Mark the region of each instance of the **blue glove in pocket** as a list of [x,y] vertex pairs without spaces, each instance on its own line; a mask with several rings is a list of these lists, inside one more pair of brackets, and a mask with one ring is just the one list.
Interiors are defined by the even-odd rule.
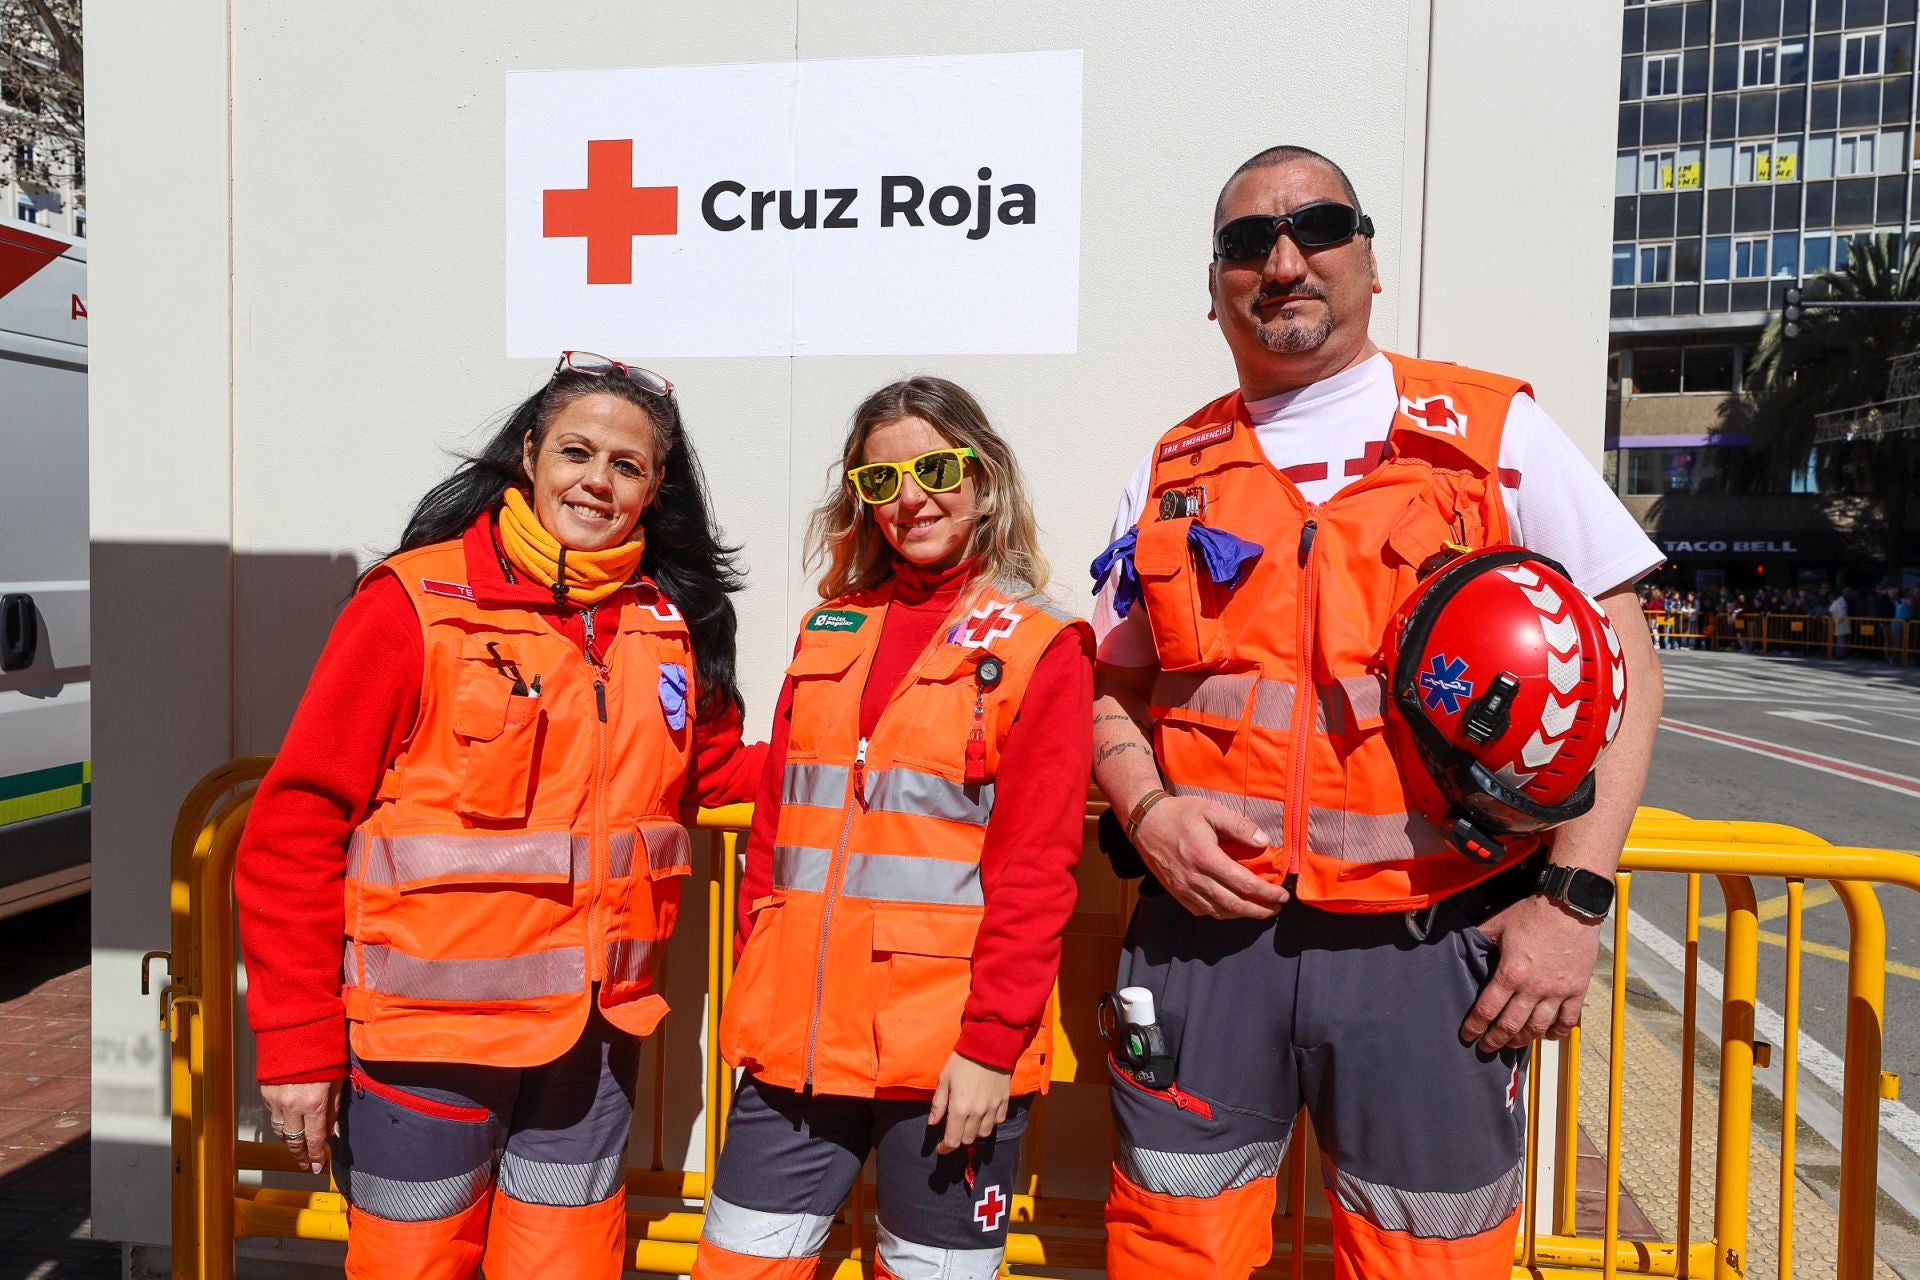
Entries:
[[685,728],[687,721],[687,693],[689,680],[686,668],[680,664],[668,662],[661,665],[659,683],[659,697],[666,721],[673,730],[678,731]]

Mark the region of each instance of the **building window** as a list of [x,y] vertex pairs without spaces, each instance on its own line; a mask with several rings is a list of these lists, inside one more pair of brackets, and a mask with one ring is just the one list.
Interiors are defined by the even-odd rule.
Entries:
[[1640,261],[1639,284],[1654,284],[1671,283],[1673,278],[1673,245],[1668,244],[1642,245],[1639,250]]
[[36,225],[40,223],[39,212],[34,204],[26,198],[20,197],[17,204],[16,216],[20,221]]
[[1770,87],[1780,83],[1793,84],[1804,81],[1806,47],[1803,41],[1785,44],[1769,43],[1743,47],[1740,56],[1740,88]]
[[1768,273],[1769,241],[1763,237],[1735,239],[1733,246],[1733,276],[1737,279],[1764,278]]
[[1835,151],[1835,176],[1847,176],[1859,174],[1869,174],[1875,172],[1875,155],[1877,135],[1870,133],[1842,136],[1838,138]]
[[1635,282],[1635,245],[1628,243],[1618,243],[1613,246],[1612,269],[1612,285],[1617,286],[1632,286]]
[[1884,31],[1866,31],[1845,34],[1843,45],[1841,74],[1843,78],[1877,76],[1882,73],[1884,46]]
[[86,216],[84,211],[78,211],[75,216],[75,235],[80,238],[85,238],[87,234],[86,227]]
[[1829,268],[1832,238],[1825,234],[1810,234],[1805,238],[1803,246],[1803,275],[1812,276]]
[[1681,55],[1676,53],[1647,56],[1645,60],[1645,80],[1643,97],[1650,98],[1677,96],[1681,91]]
[[1769,142],[1741,144],[1736,150],[1735,181],[1741,184],[1772,181],[1774,176],[1774,144]]
[[1708,282],[1718,282],[1727,281],[1730,275],[1731,241],[1729,237],[1721,236],[1708,238],[1706,242],[1704,279]]
[[1691,394],[1730,394],[1734,389],[1735,348],[1729,346],[1689,346],[1681,350],[1681,373],[1680,392]]
[[1772,238],[1772,252],[1773,274],[1776,278],[1791,278],[1795,276],[1799,258],[1799,237],[1797,232],[1778,232]]
[[1682,349],[1675,347],[1647,347],[1632,351],[1631,373],[1634,395],[1675,394],[1682,389]]
[[1639,190],[1644,192],[1679,189],[1699,189],[1702,177],[1699,147],[1688,147],[1675,150],[1652,151],[1641,153],[1639,168]]
[[1723,446],[1702,445],[1679,448],[1629,450],[1627,468],[1627,493],[1639,495],[1670,493],[1695,493],[1718,488],[1723,472]]

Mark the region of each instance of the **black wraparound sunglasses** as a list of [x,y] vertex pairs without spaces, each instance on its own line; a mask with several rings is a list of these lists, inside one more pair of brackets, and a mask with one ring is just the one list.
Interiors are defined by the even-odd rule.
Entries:
[[1220,227],[1214,234],[1213,244],[1215,260],[1242,260],[1265,257],[1271,253],[1283,230],[1303,249],[1317,249],[1342,243],[1357,235],[1371,238],[1375,234],[1371,219],[1351,206],[1333,201],[1309,203],[1283,215],[1250,215],[1235,219]]

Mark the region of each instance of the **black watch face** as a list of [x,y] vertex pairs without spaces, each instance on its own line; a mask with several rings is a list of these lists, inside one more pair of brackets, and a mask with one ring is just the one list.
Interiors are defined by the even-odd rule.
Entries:
[[1580,911],[1593,917],[1603,917],[1610,911],[1615,895],[1615,889],[1611,881],[1594,873],[1577,870],[1569,879],[1565,896],[1567,903]]

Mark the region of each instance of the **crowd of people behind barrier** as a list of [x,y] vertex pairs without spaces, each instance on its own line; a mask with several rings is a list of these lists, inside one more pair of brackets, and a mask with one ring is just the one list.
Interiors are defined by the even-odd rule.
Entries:
[[1831,651],[1831,656],[1875,658],[1895,666],[1920,661],[1920,632],[1909,637],[1909,624],[1920,607],[1920,586],[1900,587],[1884,584],[1863,591],[1853,588],[1783,588],[1678,590],[1643,583],[1638,592],[1657,648],[1763,651],[1773,649]]

